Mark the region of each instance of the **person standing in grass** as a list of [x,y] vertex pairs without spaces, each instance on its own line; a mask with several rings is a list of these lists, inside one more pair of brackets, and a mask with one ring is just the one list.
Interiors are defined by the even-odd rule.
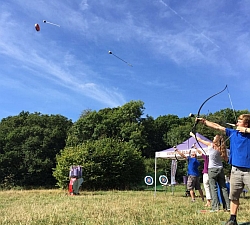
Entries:
[[[203,185],[205,190],[206,198],[207,201],[206,202],[205,207],[210,207],[211,205],[211,195],[209,182],[208,171],[209,156],[204,154],[203,153],[202,151],[197,148],[195,144],[194,143],[193,148],[195,148],[198,153],[202,155],[202,157],[204,160],[204,165],[202,173],[203,175]],[[193,136],[192,134],[194,133],[190,132],[190,135]]]
[[176,152],[182,157],[188,160],[188,175],[187,186],[187,190],[190,191],[190,195],[193,203],[195,200],[195,195],[194,190],[198,190],[203,201],[204,201],[204,198],[203,191],[202,191],[199,179],[199,174],[198,167],[200,166],[200,162],[197,159],[196,151],[191,151],[191,155],[190,156],[186,156],[176,148],[175,147],[175,152]]
[[230,140],[230,149],[229,162],[232,166],[230,178],[230,193],[229,197],[231,201],[230,206],[230,218],[225,225],[238,225],[236,216],[238,211],[240,194],[241,194],[243,190],[245,185],[250,189],[250,127],[250,114],[243,114],[238,117],[236,130],[224,127],[216,123],[207,120],[203,118],[196,118],[196,121],[204,124],[209,127],[226,133]]
[[[226,161],[228,160],[227,151],[223,137],[219,135],[216,135],[213,140],[213,142],[206,141],[199,137],[197,137],[197,140],[207,146],[208,146],[207,154],[209,158],[208,168],[208,172],[210,189],[212,197],[212,211],[218,211],[219,209],[219,205],[220,203],[218,197],[218,188],[219,185],[221,192],[222,190],[222,197],[224,204],[225,210],[230,210],[230,203],[226,185],[225,176],[224,172],[223,167],[222,159]],[[194,134],[190,131],[190,135],[194,137]]]

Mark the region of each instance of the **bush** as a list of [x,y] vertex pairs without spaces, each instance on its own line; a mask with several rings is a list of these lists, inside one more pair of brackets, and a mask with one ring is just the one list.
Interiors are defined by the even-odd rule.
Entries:
[[57,179],[59,187],[63,188],[67,187],[69,180],[69,169],[71,165],[82,165],[84,183],[83,184],[83,188],[91,190],[98,190],[119,189],[121,190],[133,188],[139,184],[145,174],[144,160],[140,152],[135,149],[129,142],[123,142],[108,138],[94,141],[88,141],[75,147],[66,147],[57,157],[57,164],[53,174],[56,179]]

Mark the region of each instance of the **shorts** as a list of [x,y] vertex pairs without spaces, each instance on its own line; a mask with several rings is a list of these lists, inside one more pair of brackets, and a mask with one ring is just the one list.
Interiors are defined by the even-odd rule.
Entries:
[[195,189],[196,190],[200,190],[201,188],[200,184],[199,177],[194,176],[190,175],[188,176],[187,185],[187,190],[191,190]]
[[236,166],[232,166],[230,180],[230,190],[229,199],[232,200],[239,200],[241,194],[245,186],[246,185],[249,190],[250,188],[250,169],[235,167]]

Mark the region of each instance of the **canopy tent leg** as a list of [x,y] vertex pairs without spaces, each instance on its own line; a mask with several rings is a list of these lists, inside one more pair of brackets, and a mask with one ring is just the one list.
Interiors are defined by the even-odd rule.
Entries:
[[156,182],[157,184],[156,180],[156,177],[157,173],[156,175],[157,165],[157,158],[155,156],[155,183],[154,181],[155,185],[154,196],[156,196]]

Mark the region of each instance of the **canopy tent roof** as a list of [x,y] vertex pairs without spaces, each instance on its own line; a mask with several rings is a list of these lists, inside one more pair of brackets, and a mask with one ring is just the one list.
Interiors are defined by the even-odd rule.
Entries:
[[[205,152],[206,152],[208,147],[200,142],[198,144],[195,138],[194,137],[190,137],[190,138],[175,147],[187,156],[190,154],[190,150],[193,144],[196,144],[196,147],[202,151],[203,152],[199,145],[199,144],[201,145]],[[179,159],[183,159],[179,154],[175,154],[174,147],[157,152],[155,152],[155,158],[175,159],[176,159],[176,156]],[[210,140],[198,133],[196,133],[196,136],[206,141],[213,142]],[[197,156],[201,156],[202,155],[197,152]]]

